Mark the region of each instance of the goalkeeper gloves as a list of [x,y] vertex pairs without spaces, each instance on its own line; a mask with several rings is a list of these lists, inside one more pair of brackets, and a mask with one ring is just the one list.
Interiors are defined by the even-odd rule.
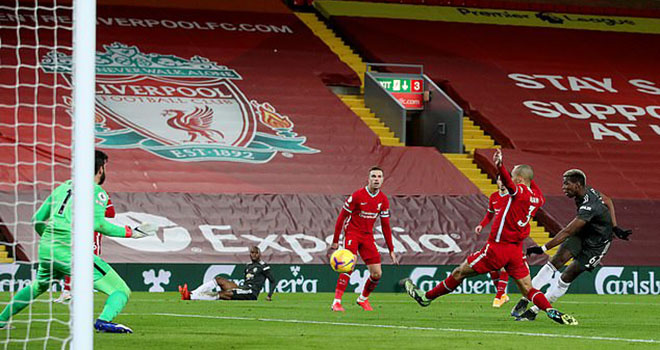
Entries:
[[545,246],[542,247],[538,246],[535,246],[527,248],[526,253],[527,256],[530,256],[534,254],[542,254],[546,251]]
[[628,241],[629,240],[628,235],[629,237],[632,233],[632,230],[630,229],[623,229],[617,226],[613,228],[613,232],[616,236],[617,238]]
[[155,235],[158,229],[158,226],[152,223],[146,222],[142,223],[136,227],[132,228],[132,232],[130,236],[128,236],[128,237],[137,239]]

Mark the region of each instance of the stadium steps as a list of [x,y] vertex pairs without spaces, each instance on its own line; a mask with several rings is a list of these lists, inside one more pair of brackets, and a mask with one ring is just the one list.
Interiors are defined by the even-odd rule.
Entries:
[[[353,69],[360,78],[362,87],[364,86],[364,76],[366,69],[366,65],[360,56],[358,55],[347,45],[313,13],[295,13],[297,17],[339,57],[339,59]],[[382,145],[389,146],[405,146],[383,122],[378,118],[364,105],[364,97],[361,95],[338,95],[343,102],[373,131],[380,139]]]
[[[530,224],[531,228],[530,237],[536,244],[540,246],[546,243],[552,239],[549,237],[549,233],[541,226],[537,222],[535,218]],[[559,246],[558,246],[545,252],[547,255],[552,256],[558,251]]]
[[0,263],[13,263],[14,261],[14,259],[9,257],[8,254],[7,247],[4,245],[0,245]]
[[[497,191],[497,187],[493,182],[477,165],[474,161],[474,151],[478,148],[498,148],[493,139],[486,135],[484,131],[466,116],[463,119],[463,141],[465,149],[467,153],[461,154],[456,154],[448,153],[442,154],[460,171],[481,190],[482,193],[488,197],[493,192]],[[531,227],[530,238],[539,245],[543,245],[550,240],[549,233],[533,219],[530,225]],[[545,253],[551,256],[556,252],[557,247]]]
[[366,70],[366,66],[361,57],[357,54],[340,38],[319,19],[315,13],[307,13],[295,12],[295,15],[318,37],[345,63],[356,72],[361,81],[362,88],[364,85],[364,75]]
[[499,148],[495,144],[494,140],[484,133],[484,132],[479,126],[475,125],[473,121],[466,116],[463,116],[463,141],[465,150],[472,156],[477,148]]
[[405,146],[405,144],[401,142],[399,138],[395,136],[393,132],[378,118],[375,115],[370,109],[365,106],[363,95],[338,95],[343,102],[357,115],[361,118],[361,119],[379,138],[383,146]]
[[[473,161],[474,151],[478,148],[497,148],[493,139],[486,135],[484,131],[465,115],[463,119],[463,142],[467,154],[443,154],[487,196],[497,190],[496,186],[480,168]],[[366,66],[361,57],[354,52],[349,46],[330,29],[313,13],[303,13],[295,12],[296,16],[304,23],[345,63],[356,72],[361,81],[362,89],[364,85],[364,77]],[[358,115],[363,121],[368,126],[378,135],[383,145],[392,146],[405,146],[365,105],[363,95],[339,95],[342,101]],[[530,237],[539,245],[543,244],[549,240],[549,235],[536,221],[532,221]],[[556,249],[546,252],[552,255]]]
[[484,195],[488,196],[492,193],[497,190],[497,186],[493,184],[491,179],[484,173],[482,171],[473,160],[473,156],[470,154],[444,153],[443,155],[460,171],[478,187]]

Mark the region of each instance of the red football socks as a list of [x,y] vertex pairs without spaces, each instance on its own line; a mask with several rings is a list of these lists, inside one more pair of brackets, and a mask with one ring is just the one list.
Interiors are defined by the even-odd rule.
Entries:
[[429,299],[434,299],[438,297],[449,293],[453,291],[460,283],[450,274],[445,280],[441,282],[437,285],[431,290],[426,293],[426,297]]
[[341,299],[346,289],[350,279],[350,275],[346,274],[347,273],[343,273],[339,275],[335,292],[335,299]]
[[550,303],[545,296],[540,290],[532,288],[529,292],[527,296],[527,299],[531,301],[538,307],[542,310],[546,310],[552,307]]
[[489,272],[489,275],[493,281],[496,286],[498,282],[500,277],[499,278],[500,274],[499,271],[493,271]]
[[369,277],[362,292],[362,296],[365,300],[369,296],[371,292],[375,289],[379,282],[379,280],[374,280],[370,277]]
[[497,291],[496,298],[501,298],[506,292],[509,276],[507,272],[500,272],[499,275],[499,279],[497,283]]

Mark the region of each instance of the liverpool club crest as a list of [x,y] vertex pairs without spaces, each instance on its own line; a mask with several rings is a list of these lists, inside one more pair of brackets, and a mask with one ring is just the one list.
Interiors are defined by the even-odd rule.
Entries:
[[[105,52],[97,52],[96,63],[96,126],[97,146],[101,148],[140,148],[155,155],[177,161],[231,161],[255,163],[265,163],[272,159],[278,152],[310,154],[320,152],[304,145],[306,138],[293,132],[294,124],[288,116],[280,114],[270,103],[249,100],[233,82],[242,79],[236,71],[199,56],[186,59],[175,56],[141,52],[137,47],[114,43],[104,46]],[[51,52],[42,59],[41,66],[47,72],[62,74],[67,80],[71,69],[71,57],[57,52]]]

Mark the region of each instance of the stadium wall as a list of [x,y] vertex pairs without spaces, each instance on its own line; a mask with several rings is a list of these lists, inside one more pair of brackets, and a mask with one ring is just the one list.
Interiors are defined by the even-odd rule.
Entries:
[[432,6],[444,6],[510,10],[519,10],[560,13],[587,14],[610,16],[657,17],[660,17],[660,5],[651,1],[602,0],[592,0],[588,2],[576,0],[359,0],[365,2],[397,3]]
[[[187,283],[192,289],[216,275],[242,282],[244,264],[112,264],[133,291],[166,292],[178,291],[177,286]],[[581,276],[571,285],[568,293],[659,295],[660,291],[660,268],[641,266],[606,266]],[[275,287],[276,293],[308,293],[335,292],[337,274],[327,265],[311,264],[272,264],[273,274],[278,281]],[[455,266],[419,265],[408,265],[400,266],[384,265],[382,278],[376,292],[404,292],[398,282],[404,278],[411,278],[421,289],[428,290],[447,277]],[[0,266],[0,292],[17,290],[30,282],[30,265],[6,264]],[[495,294],[496,288],[488,275],[481,275],[464,281],[456,290],[456,294]],[[358,265],[349,282],[348,292],[360,293],[368,277],[368,271],[364,265]],[[512,280],[507,290],[511,294],[519,293]],[[263,290],[268,291],[274,287],[267,282]],[[531,266],[532,276],[541,267]],[[15,275],[15,283],[11,285],[10,275]],[[54,290],[60,290],[62,285],[56,284]]]
[[[116,218],[109,220],[117,224],[134,226],[143,221],[153,222],[159,226],[159,235],[138,240],[132,239],[105,237],[102,243],[102,258],[111,263],[234,263],[248,257],[248,248],[253,245],[261,246],[263,260],[273,263],[300,264],[324,264],[328,262],[327,251],[331,242],[338,213],[348,195],[294,194],[244,194],[110,193],[118,214]],[[487,199],[481,193],[461,196],[436,195],[416,196],[390,196],[391,220],[395,252],[400,255],[401,263],[413,265],[426,264],[451,265],[460,263],[471,253],[481,248],[487,239],[487,234],[475,235],[472,228],[478,225],[485,213]],[[29,219],[32,214],[32,207],[23,206],[18,209],[19,220],[25,223],[17,229],[19,239],[28,253],[36,254],[36,242],[31,241],[32,229]],[[379,225],[375,225],[376,241],[382,254],[387,252]],[[534,257],[532,263],[544,263],[544,258]]]
[[[658,20],[619,17],[567,16],[520,11],[479,11],[467,8],[432,8],[420,6],[321,1],[315,4],[330,21],[365,57],[375,62],[399,62],[423,64],[425,72],[449,91],[474,121],[481,126],[503,147],[506,165],[531,164],[535,171],[535,178],[548,200],[537,218],[554,234],[575,216],[575,204],[561,192],[561,176],[567,169],[580,168],[586,172],[589,184],[614,199],[618,225],[635,231],[629,242],[617,240],[603,263],[615,266],[660,266],[656,213],[660,196],[660,164],[656,155],[660,142],[658,71],[658,52],[648,48],[658,46]],[[480,167],[493,175],[492,150],[476,150],[475,158]]]

